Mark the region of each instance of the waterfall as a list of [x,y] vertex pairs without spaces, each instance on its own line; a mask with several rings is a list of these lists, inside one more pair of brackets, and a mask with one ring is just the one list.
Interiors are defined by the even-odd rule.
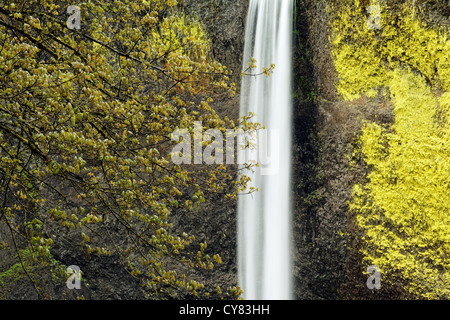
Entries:
[[244,55],[244,71],[252,59],[256,59],[257,69],[250,71],[255,74],[261,73],[263,67],[276,66],[270,76],[244,76],[242,80],[241,97],[241,116],[252,112],[257,115],[252,120],[260,123],[266,127],[265,134],[259,134],[255,150],[246,150],[246,160],[257,160],[260,164],[254,172],[246,173],[252,180],[250,185],[260,189],[251,195],[241,195],[238,200],[238,268],[239,284],[244,291],[244,299],[278,299],[285,300],[291,298],[291,248],[290,227],[291,223],[290,204],[291,116],[291,59],[294,0],[250,0],[247,21]]

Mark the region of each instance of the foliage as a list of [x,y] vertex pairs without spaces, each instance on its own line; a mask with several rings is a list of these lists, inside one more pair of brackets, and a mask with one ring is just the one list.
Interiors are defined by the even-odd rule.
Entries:
[[209,55],[210,45],[206,35],[198,22],[179,11],[175,0],[146,0],[84,1],[78,3],[81,13],[81,30],[71,30],[66,26],[68,1],[47,0],[43,1],[5,0],[0,5],[0,220],[11,231],[11,243],[17,247],[26,245],[43,262],[58,242],[77,239],[85,255],[116,255],[132,275],[140,279],[151,294],[187,291],[196,295],[204,285],[175,271],[198,267],[207,269],[222,261],[218,255],[207,256],[206,244],[202,244],[194,258],[184,251],[195,243],[194,237],[187,234],[172,234],[169,217],[173,211],[192,212],[214,192],[231,199],[246,186],[247,178],[244,174],[239,181],[234,180],[234,166],[199,166],[175,165],[170,161],[171,133],[180,128],[193,132],[194,121],[202,121],[204,129],[215,128],[224,132],[226,128],[253,129],[259,127],[246,117],[237,123],[219,117],[210,106],[214,96],[222,93],[235,94],[235,85],[229,81],[229,71]]
[[447,256],[450,251],[450,197],[448,192],[450,185],[450,98],[449,88],[450,56],[450,43],[444,31],[431,28],[418,19],[412,3],[406,2],[402,13],[389,11],[382,5],[381,30],[367,28],[365,9],[354,0],[354,7],[347,6],[341,9],[333,25],[334,62],[340,78],[337,88],[344,98],[353,99],[362,94],[375,98],[379,92],[388,92],[394,107],[395,123],[389,127],[379,123],[365,122],[355,153],[360,153],[370,169],[366,183],[355,185],[350,209],[356,212],[358,225],[365,233],[363,250],[364,264],[380,266],[384,284],[399,283],[416,298],[448,299],[450,295],[450,261]]

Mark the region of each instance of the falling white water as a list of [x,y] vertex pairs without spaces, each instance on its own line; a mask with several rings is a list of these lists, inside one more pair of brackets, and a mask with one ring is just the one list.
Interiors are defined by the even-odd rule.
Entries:
[[252,178],[251,186],[259,188],[259,192],[240,196],[238,202],[238,263],[239,283],[244,292],[244,299],[277,299],[286,300],[292,298],[291,294],[290,187],[291,109],[291,62],[293,15],[293,0],[250,0],[246,32],[244,56],[244,71],[253,57],[256,61],[257,68],[249,71],[254,74],[261,73],[263,68],[276,64],[271,76],[244,76],[242,81],[241,98],[241,116],[253,111],[257,116],[251,120],[266,126],[267,138],[257,140],[257,150],[247,150],[246,159],[256,160],[261,164],[254,173],[244,172]]

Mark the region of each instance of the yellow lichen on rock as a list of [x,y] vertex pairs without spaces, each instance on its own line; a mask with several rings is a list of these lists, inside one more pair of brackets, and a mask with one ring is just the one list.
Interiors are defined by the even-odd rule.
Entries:
[[425,26],[416,16],[411,1],[406,2],[402,14],[380,10],[383,17],[380,30],[370,29],[366,25],[367,15],[355,0],[355,6],[348,5],[341,9],[333,25],[333,56],[339,79],[337,90],[344,99],[351,100],[364,94],[370,98],[375,97],[374,92],[382,88],[389,90],[395,118],[394,123],[388,128],[377,123],[364,122],[357,151],[371,170],[367,177],[367,183],[355,186],[349,207],[356,213],[358,226],[364,231],[363,247],[364,265],[379,265],[386,284],[401,284],[414,298],[450,298],[450,260],[447,256],[450,251],[450,138],[450,66],[449,42],[444,31]]

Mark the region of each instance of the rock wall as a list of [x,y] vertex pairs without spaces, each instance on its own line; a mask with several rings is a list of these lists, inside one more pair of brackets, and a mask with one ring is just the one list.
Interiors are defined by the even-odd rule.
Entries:
[[330,18],[326,1],[306,1],[297,1],[295,40],[296,46],[294,60],[295,84],[294,107],[294,156],[293,160],[294,226],[294,262],[295,296],[299,299],[339,299],[338,289],[344,277],[344,263],[346,255],[344,240],[339,235],[339,231],[345,229],[346,219],[346,200],[351,196],[347,161],[349,134],[354,128],[348,128],[351,121],[348,111],[337,102],[334,86],[335,74],[330,54],[328,25]]
[[[331,23],[337,11],[344,6],[351,6],[352,1],[342,0],[327,1],[297,0],[297,14],[296,37],[297,49],[295,53],[294,68],[296,74],[295,111],[295,120],[294,127],[295,137],[293,167],[293,189],[295,194],[294,211],[294,239],[296,252],[294,254],[294,275],[296,282],[296,297],[302,299],[400,299],[407,298],[404,288],[398,285],[375,291],[368,290],[360,253],[362,233],[355,226],[355,217],[348,209],[348,202],[352,196],[352,188],[355,184],[364,183],[369,170],[360,159],[350,166],[354,144],[361,132],[362,122],[366,120],[381,123],[387,127],[394,122],[392,103],[389,99],[375,101],[364,96],[354,101],[344,101],[338,97],[335,85],[338,80],[331,53]],[[413,2],[420,16],[430,27],[443,28],[448,30],[450,19],[448,1],[434,1],[418,0]],[[405,1],[386,0],[390,13],[400,13]],[[363,7],[369,6],[371,1],[360,1]]]

